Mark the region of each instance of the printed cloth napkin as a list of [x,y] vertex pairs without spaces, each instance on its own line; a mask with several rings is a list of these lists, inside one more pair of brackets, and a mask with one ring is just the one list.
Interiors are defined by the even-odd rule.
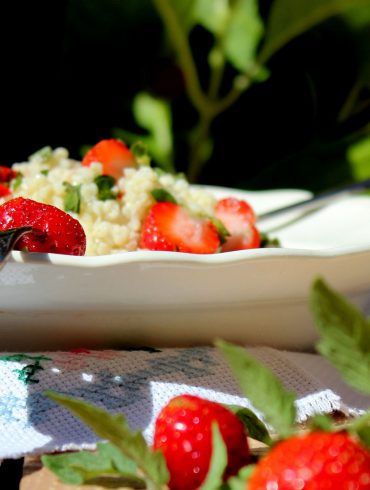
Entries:
[[[253,409],[250,401],[243,396],[222,354],[214,347],[143,349],[126,351],[90,351],[86,349],[77,349],[69,352],[7,353],[0,354],[0,459],[77,449],[92,449],[99,440],[87,427],[68,411],[45,396],[45,390],[51,390],[80,398],[115,413],[123,413],[133,429],[142,429],[147,442],[151,442],[155,418],[162,407],[174,396],[185,393],[198,395],[221,403],[241,405]],[[249,353],[269,367],[280,378],[287,389],[296,393],[297,422],[302,422],[315,413],[330,413],[338,410],[347,415],[363,413],[370,405],[370,397],[363,396],[348,387],[341,379],[337,371],[323,358],[315,354],[281,351],[266,347],[248,348]]]

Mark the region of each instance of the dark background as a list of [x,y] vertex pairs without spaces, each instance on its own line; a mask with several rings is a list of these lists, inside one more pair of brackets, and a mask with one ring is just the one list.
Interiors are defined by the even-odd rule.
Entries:
[[[195,114],[186,98],[181,74],[171,54],[163,46],[163,27],[149,0],[117,2],[113,0],[8,1],[1,12],[1,124],[0,164],[5,165],[24,160],[35,151],[44,146],[66,146],[73,158],[80,158],[82,147],[111,136],[113,127],[137,131],[131,112],[131,100],[138,91],[146,90],[172,101],[176,150],[175,160],[178,171],[186,170],[185,137],[195,121]],[[348,96],[359,75],[359,66],[363,61],[362,46],[366,41],[370,29],[354,32],[342,16],[324,23],[292,42],[270,61],[271,77],[267,82],[253,86],[237,103],[215,121],[213,132],[215,143],[214,153],[198,180],[203,183],[250,188],[302,187],[318,190],[350,181],[352,177],[346,156],[348,145],[364,134],[370,115],[368,85],[362,84],[360,106],[341,121],[340,114]],[[198,27],[192,34],[191,40],[202,77],[207,75],[202,61],[210,45],[210,35]],[[262,15],[267,16],[271,2],[265,1],[260,3]]]

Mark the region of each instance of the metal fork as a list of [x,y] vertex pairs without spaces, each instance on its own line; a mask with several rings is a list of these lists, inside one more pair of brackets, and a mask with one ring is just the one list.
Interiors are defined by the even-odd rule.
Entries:
[[335,201],[350,195],[370,188],[370,179],[362,181],[316,195],[311,198],[304,200],[294,204],[263,213],[257,216],[258,222],[294,211],[302,211],[306,212],[314,210]]
[[15,228],[3,231],[0,231],[0,268],[3,266],[6,260],[10,253],[14,248],[17,242],[23,235],[32,231],[34,229],[30,226],[25,226],[21,227]]

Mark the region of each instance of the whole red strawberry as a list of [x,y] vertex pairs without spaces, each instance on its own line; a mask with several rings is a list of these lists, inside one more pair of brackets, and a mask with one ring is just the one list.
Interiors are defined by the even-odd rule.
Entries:
[[300,436],[294,436],[276,445],[258,464],[248,483],[248,490],[322,490],[370,490],[370,452],[354,440],[345,432],[334,433],[317,431]]
[[212,427],[213,421],[217,423],[227,449],[228,457],[228,463],[225,472],[225,477],[236,474],[240,468],[249,462],[250,454],[246,435],[243,425],[235,415],[220,404],[190,395],[182,395],[174,398],[164,407],[156,420],[154,436],[154,448],[161,450],[165,457],[170,476],[169,489],[174,490],[195,490],[201,485],[207,474],[210,464],[212,453]]
[[184,208],[177,204],[169,202],[156,202],[151,208],[143,224],[141,234],[140,247],[151,250],[170,251],[174,251],[190,253],[207,254],[217,253],[220,245],[220,240],[218,232],[214,224],[209,219],[191,216]]
[[9,200],[0,206],[0,231],[26,226],[32,226],[34,231],[25,235],[18,240],[16,248],[20,250],[26,249],[31,252],[41,252],[74,255],[84,255],[86,248],[86,235],[80,223],[68,214],[61,210],[51,205],[40,203],[30,199],[19,197]]

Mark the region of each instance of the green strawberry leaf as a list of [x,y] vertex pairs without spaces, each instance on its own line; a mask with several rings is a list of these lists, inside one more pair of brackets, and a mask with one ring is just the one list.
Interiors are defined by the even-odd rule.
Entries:
[[233,405],[227,405],[226,407],[234,413],[239,419],[243,424],[249,437],[250,437],[265,444],[270,446],[273,442],[265,425],[256,415],[253,411],[247,408],[239,406]]
[[241,468],[236,476],[232,477],[227,480],[227,490],[246,490],[247,488],[246,483],[249,479],[253,472],[256,466],[252,464]]
[[347,429],[351,433],[356,435],[364,445],[370,449],[370,411],[365,414],[357,418],[351,423]]
[[98,443],[96,452],[83,451],[53,455],[45,455],[41,457],[43,465],[53,472],[62,482],[78,485],[87,484],[109,483],[110,488],[131,485],[136,487],[139,485],[145,489],[145,482],[137,476],[137,467],[133,461],[127,459],[117,447],[110,443]]
[[199,489],[200,490],[214,490],[218,489],[222,486],[223,482],[223,474],[224,474],[228,459],[226,446],[222,437],[220,433],[218,425],[214,422],[212,425],[212,448],[213,446],[212,456],[209,469],[205,480]]
[[156,188],[151,191],[151,193],[154,199],[158,202],[171,202],[169,203],[177,204],[177,202],[173,195],[165,189],[163,188]]
[[64,211],[69,212],[79,213],[80,209],[81,199],[81,195],[80,191],[81,185],[73,185],[67,182],[63,182],[66,188],[66,192],[64,198]]
[[313,430],[320,430],[330,432],[333,430],[333,425],[332,421],[328,416],[320,414],[318,414],[313,417],[309,422],[309,427]]
[[347,383],[356,389],[366,394],[370,394],[370,323],[360,311],[347,301],[344,297],[333,290],[321,279],[316,279],[312,285],[310,301],[315,323],[320,333],[320,339],[317,344],[317,350],[333,364],[340,372]]
[[217,339],[216,344],[228,362],[243,392],[257,410],[260,410],[265,416],[267,423],[271,424],[281,437],[286,437],[292,433],[296,418],[295,395],[285,390],[281,382],[269,369],[249,355],[244,348]]
[[97,435],[103,439],[108,440],[120,450],[124,455],[135,463],[142,474],[149,488],[153,490],[160,490],[162,486],[166,484],[169,478],[169,474],[166,466],[164,457],[162,453],[158,451],[152,451],[147,445],[145,440],[140,432],[132,432],[129,428],[123,414],[113,415],[106,411],[80,400],[64,395],[48,391],[46,395],[50,398],[68,409],[94,430]]

